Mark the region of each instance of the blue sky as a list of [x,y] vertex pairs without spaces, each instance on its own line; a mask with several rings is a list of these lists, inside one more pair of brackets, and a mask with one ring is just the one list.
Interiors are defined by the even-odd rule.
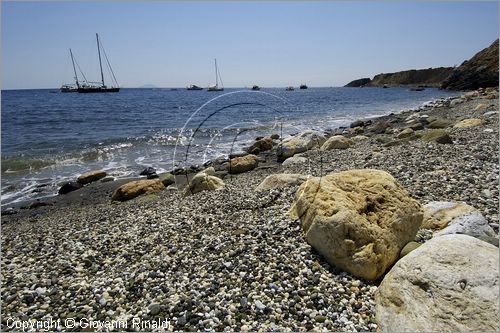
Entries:
[[95,32],[99,33],[120,85],[124,87],[137,87],[147,83],[162,87],[183,87],[191,83],[206,86],[214,81],[213,58],[217,57],[223,82],[226,87],[241,87],[255,84],[271,87],[295,85],[305,82],[312,86],[340,86],[360,77],[371,77],[379,73],[410,69],[457,65],[493,42],[498,36],[498,2],[351,2],[343,1],[319,2],[157,2],[3,2],[2,3],[2,89],[31,88],[53,88],[72,80],[72,69],[68,49],[72,48],[78,62],[89,79],[99,79]]

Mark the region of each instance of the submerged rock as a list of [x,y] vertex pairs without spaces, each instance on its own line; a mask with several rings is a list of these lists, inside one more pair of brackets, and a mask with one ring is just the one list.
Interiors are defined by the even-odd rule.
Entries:
[[354,275],[369,280],[378,279],[398,258],[401,250],[409,241],[413,240],[422,221],[423,212],[419,203],[415,200],[397,183],[393,177],[384,171],[366,169],[339,172],[322,177],[312,177],[300,186],[290,212],[292,216],[300,219],[307,242],[326,258],[329,263]]
[[404,332],[440,332],[499,331],[499,253],[496,247],[473,237],[455,234],[433,238],[398,261],[385,277],[376,292],[375,296],[377,325],[381,331]]

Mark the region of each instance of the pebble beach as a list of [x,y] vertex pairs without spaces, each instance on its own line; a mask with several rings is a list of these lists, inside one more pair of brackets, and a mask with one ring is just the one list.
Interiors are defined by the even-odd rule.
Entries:
[[[164,320],[169,324],[159,330],[178,331],[377,331],[375,294],[382,280],[370,281],[358,278],[328,263],[304,238],[301,222],[288,214],[299,185],[294,185],[263,191],[254,191],[268,175],[282,173],[318,176],[354,169],[374,169],[386,171],[415,199],[424,204],[433,201],[465,202],[479,211],[498,235],[498,187],[499,163],[498,90],[468,92],[460,96],[441,99],[418,108],[377,118],[362,126],[336,129],[325,136],[341,135],[353,139],[354,145],[348,149],[321,150],[314,148],[302,153],[296,163],[276,162],[276,145],[268,152],[259,154],[259,166],[250,171],[234,175],[224,174],[224,188],[184,196],[181,183],[154,194],[143,195],[125,202],[111,202],[111,193],[125,182],[94,182],[76,191],[45,200],[40,204],[13,208],[2,216],[1,302],[2,314],[1,331],[17,330],[6,321],[10,319],[19,321],[75,318],[76,325],[69,327],[62,322],[59,331],[124,331],[117,323],[125,323],[127,331],[153,330]],[[451,141],[446,144],[422,138],[434,121],[435,129],[445,129]],[[431,231],[421,228],[414,239],[422,244],[430,238]],[[470,118],[482,120],[477,125],[461,127],[454,124]],[[403,136],[402,131],[416,124],[420,124]],[[136,318],[147,327],[133,326]]]

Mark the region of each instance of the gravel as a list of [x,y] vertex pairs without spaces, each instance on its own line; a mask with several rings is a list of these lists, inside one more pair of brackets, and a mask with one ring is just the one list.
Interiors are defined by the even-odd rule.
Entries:
[[[203,192],[183,199],[176,191],[163,191],[152,200],[137,200],[112,205],[107,196],[86,205],[40,207],[44,214],[7,215],[2,217],[1,301],[2,313],[1,331],[8,331],[6,320],[85,318],[93,320],[121,320],[131,322],[135,317],[143,320],[168,319],[172,330],[193,331],[376,331],[373,296],[379,282],[360,280],[331,266],[305,242],[299,222],[287,216],[297,187],[258,193],[253,190],[268,174],[280,172],[322,174],[355,168],[374,168],[388,171],[415,197],[424,203],[437,200],[464,201],[480,210],[494,229],[498,232],[498,114],[484,115],[498,109],[498,101],[479,98],[452,107],[431,107],[391,116],[393,128],[405,128],[405,118],[414,113],[443,117],[456,121],[468,117],[479,102],[494,105],[473,115],[484,120],[483,125],[464,129],[448,129],[455,143],[444,145],[414,140],[389,146],[379,143],[379,135],[394,140],[397,134],[379,134],[356,143],[353,149],[307,152],[310,164],[279,165],[225,178],[226,186],[221,191]],[[422,242],[430,236],[422,230],[416,240]]]

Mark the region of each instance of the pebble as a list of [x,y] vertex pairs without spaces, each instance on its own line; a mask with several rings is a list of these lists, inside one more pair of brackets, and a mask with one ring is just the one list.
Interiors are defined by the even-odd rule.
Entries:
[[156,303],[152,303],[154,304],[149,305],[148,309],[151,315],[155,316],[155,315],[159,314],[161,309],[160,304]]
[[255,304],[255,307],[259,310],[264,310],[266,306],[260,301],[258,300],[256,300],[254,304]]

